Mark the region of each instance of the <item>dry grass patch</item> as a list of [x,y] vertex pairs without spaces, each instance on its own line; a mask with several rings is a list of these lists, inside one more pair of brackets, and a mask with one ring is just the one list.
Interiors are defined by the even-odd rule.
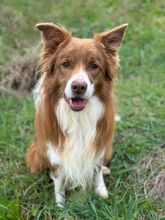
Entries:
[[38,58],[37,59],[36,49],[31,49],[27,54],[21,57],[22,56],[16,56],[7,67],[4,76],[5,76],[2,81],[1,84],[1,88],[6,92],[10,94],[20,95],[28,93],[33,87],[35,83],[35,74],[36,66]]
[[150,197],[165,199],[165,149],[156,149],[158,150],[153,150],[150,154],[141,159],[137,165],[136,165],[134,174],[131,177],[131,183],[136,183],[134,182],[139,181],[145,194],[145,196]]

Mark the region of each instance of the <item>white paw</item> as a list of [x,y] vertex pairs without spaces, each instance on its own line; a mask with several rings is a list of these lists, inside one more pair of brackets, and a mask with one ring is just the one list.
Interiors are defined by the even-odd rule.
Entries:
[[105,199],[108,198],[108,192],[105,186],[99,186],[101,187],[97,187],[95,191],[98,195]]
[[121,121],[121,119],[120,115],[116,114],[115,116],[115,120],[116,122]]
[[57,207],[60,208],[64,208],[64,204],[58,203],[57,202]]
[[110,175],[111,172],[110,171],[108,167],[104,166],[102,166],[102,171],[104,176],[109,175]]
[[61,193],[57,193],[56,191],[56,203],[59,208],[64,208],[65,202],[65,196],[63,192]]

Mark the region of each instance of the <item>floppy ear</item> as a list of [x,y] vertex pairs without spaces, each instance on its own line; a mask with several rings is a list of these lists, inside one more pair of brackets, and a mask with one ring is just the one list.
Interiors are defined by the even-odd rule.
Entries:
[[58,26],[52,23],[40,23],[36,25],[36,28],[40,30],[42,33],[43,42],[45,47],[47,47],[52,50],[56,50],[59,45],[67,39],[69,39],[71,37],[71,33],[65,29]]
[[128,24],[124,24],[122,25],[121,25],[109,31],[105,32],[104,32],[100,34],[95,35],[94,38],[96,41],[101,43],[105,46],[107,50],[113,54],[117,53],[120,47],[121,47],[122,41],[124,34],[126,27],[127,29]]

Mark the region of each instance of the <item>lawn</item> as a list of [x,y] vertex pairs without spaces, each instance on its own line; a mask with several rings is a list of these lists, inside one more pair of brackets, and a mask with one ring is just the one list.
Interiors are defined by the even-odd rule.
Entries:
[[71,30],[77,37],[91,37],[93,33],[105,31],[123,23],[129,23],[129,27],[126,33],[120,55],[121,60],[116,87],[117,110],[122,119],[117,123],[116,134],[114,142],[114,154],[110,165],[111,169],[111,175],[105,179],[109,192],[109,198],[105,200],[101,199],[91,191],[84,195],[79,192],[73,192],[69,194],[65,209],[58,209],[54,203],[53,184],[50,180],[48,170],[31,176],[25,165],[25,152],[34,135],[34,107],[31,93],[24,95],[13,95],[1,89],[0,94],[0,220],[53,220],[57,219],[104,220],[165,220],[165,173],[164,178],[164,185],[160,188],[160,181],[156,182],[156,189],[160,189],[153,193],[153,182],[161,172],[165,171],[165,24],[165,1],[161,0],[139,0],[135,1],[131,0],[118,1],[114,0],[61,1],[53,0],[44,1],[22,0],[0,0],[1,13],[0,18],[0,76],[2,80],[5,76],[5,69],[16,56],[25,56],[30,49],[38,47],[40,40],[40,35],[34,27],[36,23],[46,21],[62,24]]

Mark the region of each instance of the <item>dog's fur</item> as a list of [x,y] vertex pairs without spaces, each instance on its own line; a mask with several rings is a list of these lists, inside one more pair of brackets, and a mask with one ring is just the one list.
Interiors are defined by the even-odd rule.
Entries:
[[[65,29],[50,23],[42,23],[35,26],[42,32],[43,46],[40,61],[41,69],[43,73],[34,90],[34,96],[36,108],[36,115],[35,119],[36,135],[34,141],[28,150],[27,155],[27,164],[33,173],[43,168],[50,168],[51,172],[51,176],[54,182],[56,201],[59,206],[63,206],[65,199],[65,188],[73,188],[81,186],[84,190],[93,184],[96,192],[105,199],[108,195],[107,190],[103,178],[103,164],[105,164],[111,159],[112,151],[112,142],[115,124],[115,111],[113,97],[113,81],[116,75],[116,71],[119,61],[117,53],[121,45],[124,32],[127,26],[127,23],[107,32],[97,34],[91,39],[85,39],[73,38],[70,32]],[[107,171],[104,166],[104,170]]]

